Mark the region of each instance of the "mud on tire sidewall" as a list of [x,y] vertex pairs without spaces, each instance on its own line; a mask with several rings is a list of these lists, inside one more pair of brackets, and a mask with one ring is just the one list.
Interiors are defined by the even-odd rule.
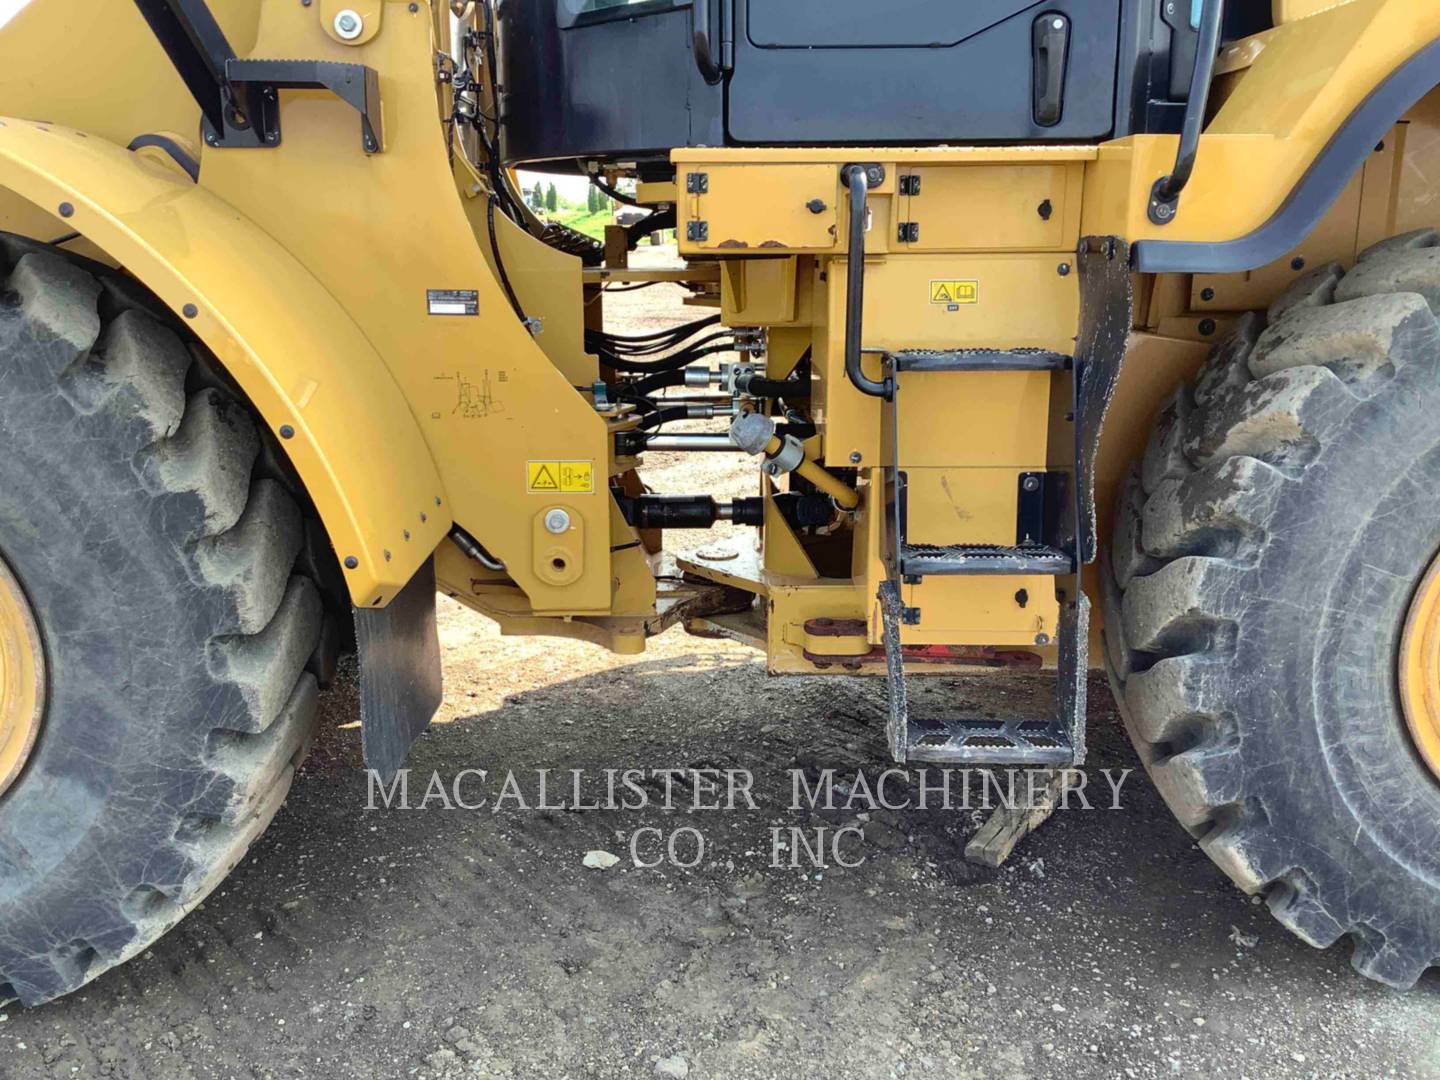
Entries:
[[[271,481],[251,477],[259,446],[248,409],[220,391],[185,385],[191,357],[177,337],[144,312],[122,309],[88,270],[0,235],[0,271],[7,249],[20,248],[0,315],[0,446],[0,550],[25,592],[38,621],[47,670],[48,698],[39,740],[19,780],[0,799],[0,993],[33,1005],[69,991],[147,945],[183,916],[235,864],[274,811],[314,720],[315,679],[303,670],[320,631],[320,602],[312,581],[291,575],[301,530],[299,512]],[[157,456],[174,451],[198,420],[206,438],[186,446],[185,476],[167,479]],[[271,701],[257,709],[257,683],[232,666],[242,652],[254,671],[278,676]],[[130,349],[122,363],[104,351],[121,340],[164,343],[164,361]],[[31,287],[25,302],[12,290],[23,272]],[[267,542],[223,544],[261,534]]]
[[[1126,724],[1160,791],[1208,853],[1244,890],[1266,895],[1279,920],[1316,947],[1352,937],[1355,967],[1371,978],[1406,987],[1440,959],[1440,785],[1410,739],[1398,692],[1398,652],[1409,604],[1440,543],[1440,328],[1415,296],[1408,297],[1415,314],[1396,322],[1390,353],[1358,375],[1352,356],[1321,356],[1283,372],[1313,389],[1300,409],[1302,431],[1271,441],[1258,428],[1214,434],[1217,413],[1244,423],[1244,395],[1258,392],[1247,366],[1257,331],[1242,324],[1235,339],[1217,349],[1193,397],[1183,388],[1151,444],[1143,491],[1140,470],[1131,471],[1116,536],[1145,538],[1104,566],[1107,655]],[[1308,308],[1330,310],[1339,271],[1270,329],[1273,343],[1304,327]],[[1226,503],[1205,486],[1227,456],[1244,459],[1252,482]],[[1160,528],[1159,552],[1151,535],[1162,485],[1191,529]],[[1206,460],[1207,452],[1228,439],[1231,448]],[[1136,605],[1167,608],[1147,618]]]

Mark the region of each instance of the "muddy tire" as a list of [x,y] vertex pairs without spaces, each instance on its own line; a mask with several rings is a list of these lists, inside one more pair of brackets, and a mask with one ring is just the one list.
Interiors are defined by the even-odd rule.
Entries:
[[69,992],[149,945],[191,910],[238,862],[278,809],[312,735],[318,682],[333,663],[320,587],[296,567],[321,565],[330,555],[316,551],[293,487],[266,469],[267,445],[251,413],[192,352],[163,309],[125,278],[14,237],[0,236],[0,552],[31,605],[43,648],[49,699],[33,752],[17,780],[0,797],[0,997],[35,1004]]
[[1210,857],[1247,893],[1264,895],[1277,920],[1317,948],[1353,939],[1353,964],[1363,975],[1403,988],[1440,960],[1440,785],[1409,737],[1398,691],[1397,654],[1410,600],[1440,545],[1440,311],[1440,236],[1428,230],[1387,242],[1367,252],[1351,273],[1327,265],[1303,277],[1264,315],[1245,317],[1213,355],[1194,386],[1176,392],[1120,499],[1113,548],[1102,562],[1108,662],[1123,718],[1158,790]]

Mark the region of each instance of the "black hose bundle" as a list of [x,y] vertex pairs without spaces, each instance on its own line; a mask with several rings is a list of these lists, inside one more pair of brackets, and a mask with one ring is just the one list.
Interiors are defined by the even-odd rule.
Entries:
[[597,355],[602,365],[616,371],[644,373],[651,375],[679,370],[709,356],[734,351],[735,339],[733,331],[723,330],[703,336],[705,331],[719,324],[719,316],[712,316],[666,330],[644,335],[618,335],[594,330],[586,332],[586,347]]

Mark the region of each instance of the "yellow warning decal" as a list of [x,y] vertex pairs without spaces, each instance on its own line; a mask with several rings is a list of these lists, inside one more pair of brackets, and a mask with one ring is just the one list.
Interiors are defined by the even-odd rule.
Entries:
[[929,284],[931,303],[948,305],[955,304],[978,304],[978,280],[932,280]]
[[528,461],[527,466],[527,492],[534,494],[553,494],[558,493],[585,494],[594,493],[594,461]]

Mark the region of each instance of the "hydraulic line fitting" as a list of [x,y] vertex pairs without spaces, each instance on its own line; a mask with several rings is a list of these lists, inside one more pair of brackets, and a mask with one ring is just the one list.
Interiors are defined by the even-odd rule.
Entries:
[[756,413],[744,413],[731,424],[729,439],[736,447],[748,453],[766,456],[761,469],[773,478],[792,471],[833,499],[837,507],[847,511],[856,509],[860,502],[858,493],[814,462],[806,459],[803,443],[793,435],[778,436],[773,418]]

